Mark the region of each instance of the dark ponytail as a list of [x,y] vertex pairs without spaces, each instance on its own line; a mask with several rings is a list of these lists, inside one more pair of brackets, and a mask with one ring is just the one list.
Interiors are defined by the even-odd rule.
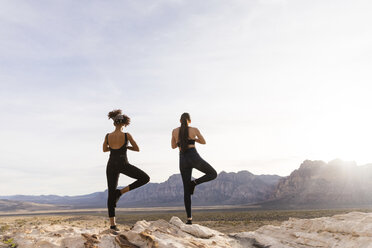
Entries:
[[190,116],[188,113],[183,113],[180,118],[181,126],[179,132],[179,136],[178,138],[180,147],[183,152],[187,150],[188,148],[189,142],[188,144],[189,134],[187,121],[191,121]]

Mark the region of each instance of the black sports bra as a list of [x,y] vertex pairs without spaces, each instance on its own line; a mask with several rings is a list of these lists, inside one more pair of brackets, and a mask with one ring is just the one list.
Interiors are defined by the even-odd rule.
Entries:
[[[195,140],[191,139],[188,139],[188,144],[193,145],[195,145]],[[177,142],[177,146],[180,147],[180,142]]]

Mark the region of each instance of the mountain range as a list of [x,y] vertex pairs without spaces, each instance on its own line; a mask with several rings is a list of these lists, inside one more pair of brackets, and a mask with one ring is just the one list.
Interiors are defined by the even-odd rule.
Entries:
[[[237,173],[231,173],[221,172],[215,180],[197,186],[192,200],[194,205],[218,205],[249,204],[265,200],[269,197],[281,177],[274,175],[255,175],[247,171],[242,171]],[[124,194],[118,203],[118,207],[132,207],[155,206],[178,206],[183,204],[183,186],[180,174],[174,174],[166,181],[162,183],[149,183],[135,190]],[[42,204],[52,204],[65,208],[69,206],[72,208],[89,208],[106,207],[107,197],[107,190],[100,192],[96,192],[91,194],[75,196],[42,195],[38,196],[22,195],[0,196],[0,199],[25,202],[32,202]]]
[[[215,180],[197,186],[192,199],[193,205],[247,205],[258,204],[264,208],[311,208],[344,207],[357,207],[372,206],[372,164],[357,166],[355,162],[347,162],[340,160],[334,160],[329,162],[305,160],[302,164],[287,177],[282,177],[275,175],[255,175],[247,171],[233,172],[221,172]],[[160,183],[150,183],[142,187],[124,194],[118,203],[118,207],[183,206],[183,187],[180,174],[176,174],[169,177],[167,181]],[[107,190],[100,192],[77,196],[68,196],[46,195],[36,196],[22,195],[0,196],[0,199],[8,200],[8,205],[16,202],[30,202],[39,204],[42,209],[50,207],[63,209],[70,208],[74,209],[87,208],[106,208]],[[0,205],[0,211],[7,211],[6,202],[2,201]],[[37,205],[28,206],[18,203],[18,206],[30,207],[32,210],[37,209]]]

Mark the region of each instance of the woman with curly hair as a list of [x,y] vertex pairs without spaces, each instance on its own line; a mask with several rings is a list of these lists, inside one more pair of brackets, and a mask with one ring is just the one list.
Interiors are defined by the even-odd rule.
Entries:
[[[115,207],[121,195],[127,192],[135,189],[149,182],[150,178],[145,172],[129,163],[127,156],[127,149],[139,152],[139,148],[137,144],[134,140],[131,134],[123,132],[123,128],[130,124],[130,119],[126,114],[125,116],[120,109],[109,112],[108,117],[113,120],[113,123],[116,129],[111,133],[107,133],[104,140],[103,147],[103,152],[107,152],[110,151],[110,156],[107,165],[106,171],[108,190],[108,197],[107,204],[111,227],[110,228],[118,232],[115,221]],[[121,173],[137,180],[131,184],[121,189],[117,189],[119,176]],[[128,140],[129,142],[131,146],[128,146]]]
[[[194,192],[195,186],[200,184],[214,179],[217,177],[217,173],[214,168],[201,158],[195,148],[195,142],[202,144],[207,144],[204,138],[198,129],[194,127],[190,127],[191,119],[189,113],[183,113],[180,118],[181,126],[173,130],[172,133],[171,147],[174,149],[178,147],[180,152],[178,157],[180,157],[179,164],[181,174],[184,188],[184,202],[187,215],[187,220],[186,224],[192,224],[191,207],[191,196]],[[194,168],[206,174],[201,177],[195,180],[191,180],[192,170]]]

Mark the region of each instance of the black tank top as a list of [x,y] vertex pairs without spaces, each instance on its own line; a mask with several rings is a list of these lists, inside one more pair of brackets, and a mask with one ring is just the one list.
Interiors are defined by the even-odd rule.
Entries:
[[117,158],[119,157],[124,159],[126,163],[127,161],[128,163],[127,154],[127,143],[128,145],[127,133],[123,133],[125,134],[125,141],[121,148],[115,149],[111,148],[108,142],[108,137],[109,133],[107,133],[106,137],[106,141],[109,146],[110,152],[110,158]]

